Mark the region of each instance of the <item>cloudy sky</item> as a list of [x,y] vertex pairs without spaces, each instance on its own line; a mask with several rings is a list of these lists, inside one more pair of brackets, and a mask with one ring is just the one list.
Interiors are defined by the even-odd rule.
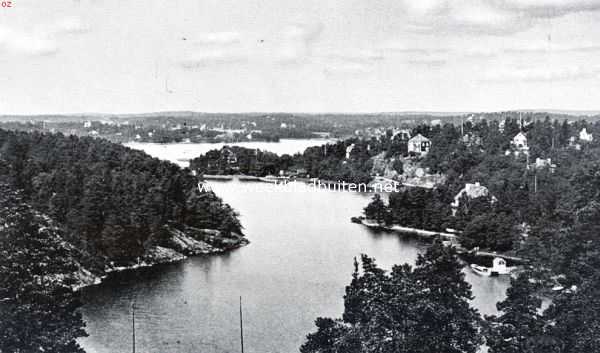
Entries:
[[375,112],[416,110],[439,111],[486,111],[530,108],[600,110],[600,0],[218,0],[12,0],[12,8],[0,8],[0,114],[14,113],[139,112],[182,110],[215,112],[284,111],[293,112]]

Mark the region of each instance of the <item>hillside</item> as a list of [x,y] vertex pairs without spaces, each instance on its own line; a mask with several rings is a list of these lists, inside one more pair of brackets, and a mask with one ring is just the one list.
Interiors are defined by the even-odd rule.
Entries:
[[76,342],[77,337],[85,336],[84,324],[77,310],[80,304],[75,290],[83,286],[97,283],[110,272],[182,260],[188,255],[219,253],[247,244],[235,212],[213,193],[198,190],[195,179],[189,171],[151,157],[144,153],[99,139],[68,137],[58,134],[29,133],[0,130],[0,318],[0,352],[83,352]]
[[4,182],[13,190],[20,190],[24,201],[50,218],[65,231],[66,240],[82,251],[85,263],[92,271],[102,273],[113,267],[138,265],[145,261],[149,263],[165,261],[170,257],[180,257],[184,254],[218,252],[244,244],[240,224],[234,211],[211,192],[200,192],[196,186],[197,181],[189,172],[173,164],[150,157],[144,153],[99,139],[36,133],[25,133],[0,130],[0,182]]

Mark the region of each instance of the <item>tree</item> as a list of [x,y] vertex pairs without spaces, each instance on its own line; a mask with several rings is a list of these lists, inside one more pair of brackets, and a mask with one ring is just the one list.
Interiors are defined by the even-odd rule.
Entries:
[[0,224],[6,225],[0,229],[0,352],[24,352],[84,353],[75,340],[86,335],[82,316],[77,310],[80,305],[78,294],[73,292],[70,287],[71,283],[67,277],[63,282],[55,280],[60,275],[76,271],[78,266],[74,259],[80,256],[75,250],[66,247],[60,231],[55,225],[22,201],[20,195],[10,190],[5,184],[0,189]]
[[485,332],[486,341],[491,353],[543,353],[541,344],[544,340],[545,320],[539,313],[541,306],[541,300],[536,294],[536,287],[529,276],[525,273],[511,279],[511,285],[507,290],[507,298],[496,305],[501,315],[486,317],[487,325]]
[[504,213],[490,212],[475,217],[467,224],[461,236],[461,244],[469,249],[477,247],[502,251],[511,250],[517,238],[517,231],[515,219]]
[[478,332],[479,315],[476,310],[469,307],[471,296],[470,285],[465,281],[454,248],[445,248],[438,242],[429,248],[425,255],[420,256],[414,270],[407,264],[395,266],[389,274],[377,266],[374,260],[365,255],[361,257],[361,273],[357,260],[351,282],[345,291],[343,319],[339,320],[317,318],[317,331],[308,335],[307,340],[301,348],[301,353],[336,353],[349,352],[372,353],[475,353],[482,340]]
[[403,174],[404,170],[403,169],[403,164],[402,159],[398,158],[396,158],[393,163],[392,166],[393,170],[394,170],[399,174]]
[[436,352],[459,353],[476,353],[482,341],[479,331],[480,316],[476,309],[472,308],[469,303],[473,298],[470,285],[466,280],[455,248],[443,246],[439,241],[428,248],[425,254],[419,255],[414,272],[420,295],[416,310],[420,315],[414,334],[417,340],[417,347],[423,347],[413,352],[432,353]]
[[316,333],[311,333],[307,336],[307,340],[300,348],[300,353],[361,353],[361,345],[360,340],[353,336],[350,328],[342,323],[338,321],[328,318],[317,318],[315,322],[317,329]]
[[368,219],[372,219],[381,224],[384,223],[387,218],[387,212],[388,214],[387,208],[380,195],[379,194],[375,194],[372,199],[372,200],[364,209],[364,214]]
[[548,320],[554,324],[551,328],[549,334],[553,339],[552,350],[547,350],[547,352],[573,353],[586,352],[600,352],[600,318],[597,313],[600,312],[600,288],[597,287],[600,282],[600,274],[595,275],[579,287],[576,287],[559,296],[545,312]]

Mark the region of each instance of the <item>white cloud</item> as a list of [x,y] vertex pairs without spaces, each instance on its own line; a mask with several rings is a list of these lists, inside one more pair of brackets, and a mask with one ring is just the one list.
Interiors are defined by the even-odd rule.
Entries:
[[370,63],[382,60],[384,56],[382,52],[378,50],[373,50],[361,49],[359,50],[347,50],[336,52],[323,53],[315,56],[328,60],[335,61],[335,60],[365,63]]
[[573,13],[600,10],[600,0],[465,0],[461,1],[441,0],[399,0],[407,21],[406,30],[424,33],[454,33],[458,32],[501,35],[510,34],[526,30],[538,23],[537,19],[558,17]]
[[55,41],[51,39],[32,32],[20,31],[0,26],[0,51],[1,51],[11,54],[21,54],[29,56],[43,56],[55,54],[58,50],[58,48]]
[[382,55],[378,52],[365,50],[359,50],[357,51],[353,51],[329,54],[317,57],[317,61],[319,65],[323,66],[323,72],[328,75],[348,75],[363,74],[372,72],[377,62],[383,59]]
[[247,58],[245,56],[238,52],[220,49],[209,49],[198,51],[179,62],[179,63],[182,68],[190,70],[204,68],[211,66],[229,64],[244,62]]
[[396,40],[389,40],[384,42],[378,46],[379,50],[383,52],[393,53],[412,54],[423,54],[425,55],[442,54],[446,53],[450,51],[450,49],[446,47],[436,47],[420,46],[408,45],[404,42]]
[[204,45],[231,45],[240,43],[241,39],[240,33],[232,31],[228,31],[224,32],[218,32],[204,33],[200,34],[197,38],[191,37],[192,40],[196,43]]
[[457,55],[476,57],[483,57],[488,58],[497,57],[504,54],[520,55],[531,54],[571,53],[592,53],[600,51],[600,44],[596,44],[589,42],[564,43],[544,42],[531,42],[517,43],[513,42],[504,47],[471,47],[460,50],[454,50]]
[[491,70],[487,72],[484,78],[485,81],[500,82],[506,82],[523,81],[530,82],[553,81],[563,81],[593,78],[600,74],[600,67],[585,67],[573,65],[574,66],[554,67],[550,68],[540,67],[510,68],[503,68]]
[[450,48],[444,47],[411,46],[401,41],[393,40],[389,40],[379,45],[379,49],[384,57],[402,60],[404,62],[410,64],[434,66],[439,66],[445,64],[452,56],[453,52]]
[[538,17],[558,17],[570,13],[579,12],[600,10],[600,0],[497,0],[496,2],[499,6],[513,10],[523,11],[527,11],[530,15]]
[[184,59],[178,61],[179,66],[188,70],[192,70],[221,65],[233,64],[248,61],[251,55],[247,47],[242,45],[242,36],[239,32],[231,31],[225,31],[221,32],[207,32],[194,36],[190,36],[188,40],[182,42],[185,47],[183,55]]
[[278,56],[280,62],[289,63],[296,63],[301,62],[309,58],[312,53],[312,44],[317,40],[323,29],[323,25],[317,22],[315,23],[294,23],[289,25],[284,28],[281,34],[281,39]]
[[90,31],[91,29],[89,25],[85,24],[81,18],[75,17],[68,17],[60,20],[51,25],[47,33],[50,35],[57,34],[55,35],[70,34],[82,34]]
[[324,65],[323,72],[328,75],[340,75],[344,76],[360,74],[365,74],[373,71],[373,66],[366,64],[357,62],[349,61],[340,61],[336,62],[331,62]]
[[58,21],[50,23],[42,24],[31,30],[25,30],[16,28],[12,28],[0,25],[0,51],[11,54],[30,56],[47,56],[56,54],[60,50],[59,41],[62,35],[69,34],[80,34],[88,32],[91,29],[83,23],[80,18],[65,18]]

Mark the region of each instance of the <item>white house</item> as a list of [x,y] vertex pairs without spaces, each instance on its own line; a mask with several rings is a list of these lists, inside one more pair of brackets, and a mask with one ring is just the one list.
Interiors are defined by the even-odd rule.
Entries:
[[498,125],[498,126],[500,132],[504,132],[506,122],[505,120],[501,120]]
[[[460,205],[460,200],[466,195],[470,199],[474,199],[480,197],[484,197],[490,195],[489,191],[487,187],[483,186],[478,182],[475,183],[466,183],[464,188],[460,190],[454,198],[454,200],[451,204],[452,211],[452,215],[456,215],[455,214],[457,210]],[[492,202],[496,202],[496,197],[492,196]]]
[[592,134],[587,132],[586,128],[584,128],[580,131],[579,135],[579,139],[582,141],[589,142],[593,141],[593,136]]
[[549,168],[551,172],[555,172],[554,171],[556,168],[556,164],[553,164],[551,158],[547,158],[545,159],[537,157],[535,163],[535,167],[536,169],[540,169]]
[[512,143],[512,145],[516,148],[520,150],[529,150],[528,146],[527,139],[526,135],[522,132],[520,132],[513,138]]
[[529,149],[526,135],[522,132],[520,132],[512,139],[511,144],[515,150],[515,155],[519,155],[521,153],[527,154],[529,153]]
[[577,137],[573,136],[572,135],[569,139],[569,146],[578,150],[582,149],[581,148],[581,144],[577,142]]
[[420,155],[424,155],[428,153],[431,147],[431,141],[427,138],[420,134],[418,134],[412,138],[408,142],[408,152],[411,153],[411,152]]
[[353,144],[349,145],[346,149],[346,159],[349,159],[350,157],[350,155],[355,146],[355,144]]

